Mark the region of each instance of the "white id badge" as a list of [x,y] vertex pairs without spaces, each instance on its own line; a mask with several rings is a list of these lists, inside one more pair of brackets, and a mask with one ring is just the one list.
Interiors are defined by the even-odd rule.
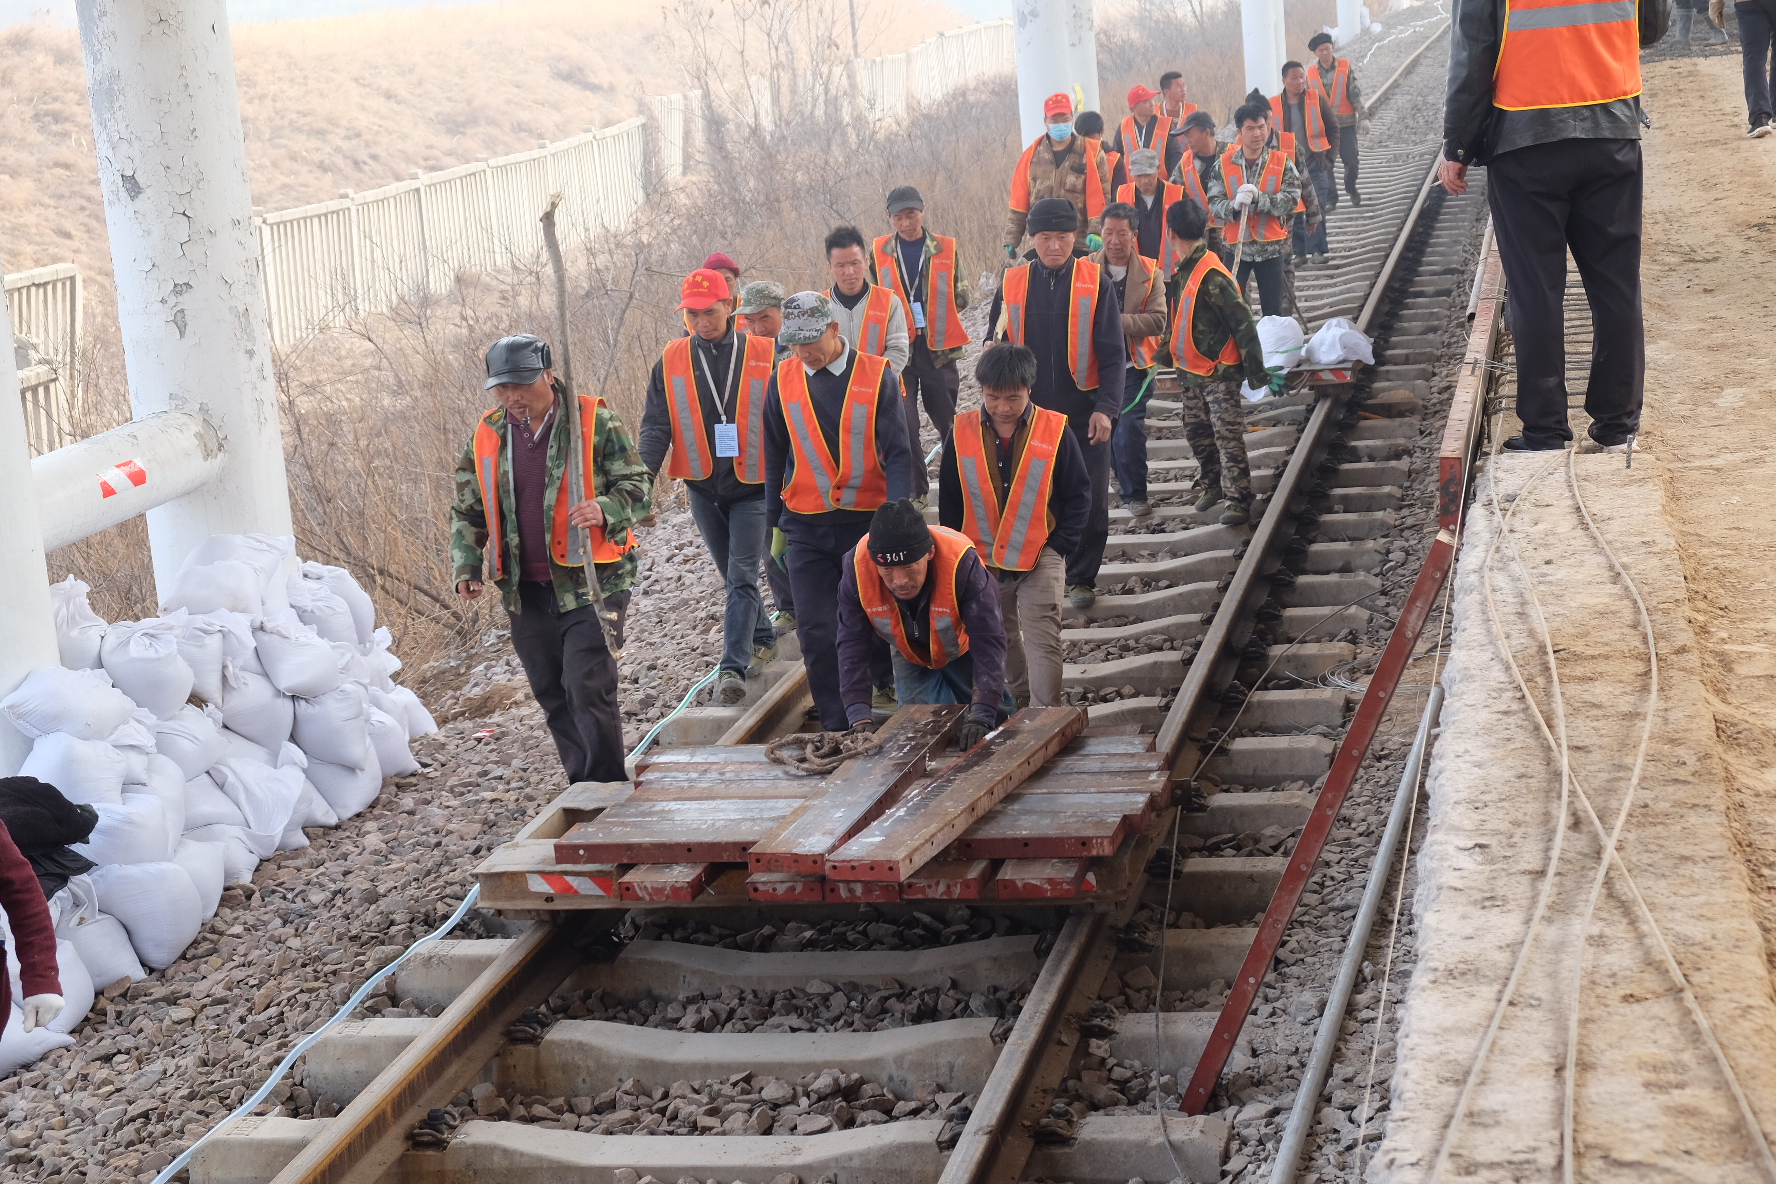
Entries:
[[922,302],[914,301],[910,303],[915,328],[920,329],[926,328],[926,317]]
[[740,456],[737,424],[718,423],[713,427],[715,451],[716,457],[731,458]]

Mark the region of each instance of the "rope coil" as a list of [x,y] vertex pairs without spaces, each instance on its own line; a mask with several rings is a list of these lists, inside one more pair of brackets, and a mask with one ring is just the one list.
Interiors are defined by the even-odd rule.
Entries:
[[[822,732],[793,734],[770,741],[766,745],[766,756],[770,761],[806,775],[826,775],[853,758],[870,754],[880,749],[882,740],[874,733],[836,732]],[[794,755],[791,750],[799,750],[800,755]]]

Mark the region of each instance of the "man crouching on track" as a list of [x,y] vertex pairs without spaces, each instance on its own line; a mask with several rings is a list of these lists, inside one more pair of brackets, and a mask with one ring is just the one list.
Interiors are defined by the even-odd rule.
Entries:
[[583,565],[568,565],[570,529],[587,527],[600,585],[634,567],[631,523],[648,509],[651,479],[619,417],[595,397],[579,395],[589,498],[569,507],[566,477],[571,444],[565,418],[567,392],[553,375],[549,345],[532,335],[503,337],[488,350],[486,389],[495,391],[503,405],[484,414],[457,466],[451,545],[457,593],[469,601],[482,593],[483,551],[510,618],[512,642],[553,736],[569,781],[617,782],[627,779],[614,659],[598,619]]
[[870,648],[878,635],[892,645],[896,689],[901,705],[971,703],[969,712],[957,734],[958,747],[969,750],[1010,714],[1014,707],[1005,687],[1006,640],[997,587],[966,535],[943,527],[931,529],[910,501],[900,500],[882,505],[872,518],[868,535],[859,541],[845,564],[838,595],[840,681],[847,716],[854,730],[874,731],[871,705]]

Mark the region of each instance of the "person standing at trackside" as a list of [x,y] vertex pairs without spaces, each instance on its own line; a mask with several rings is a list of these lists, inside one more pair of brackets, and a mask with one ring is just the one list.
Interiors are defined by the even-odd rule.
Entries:
[[1111,146],[1113,151],[1120,153],[1123,161],[1130,161],[1134,152],[1142,148],[1149,148],[1162,156],[1162,176],[1169,176],[1184,154],[1182,137],[1171,134],[1180,130],[1169,117],[1157,112],[1155,103],[1160,93],[1138,84],[1128,91],[1127,98],[1130,114],[1121,120]]
[[[736,319],[736,327],[755,336],[770,338],[775,346],[775,359],[779,363],[793,354],[777,341],[782,323],[781,307],[787,296],[783,286],[775,281],[754,281],[742,287]],[[795,629],[793,594],[786,570],[776,557],[767,554],[763,561],[763,568],[776,610],[770,618],[775,635],[779,637]]]
[[1072,100],[1066,93],[1056,93],[1044,101],[1044,113],[1047,129],[1044,136],[1029,144],[1020,158],[1012,176],[1003,247],[1007,263],[1013,263],[1027,230],[1033,206],[1045,199],[1062,199],[1074,207],[1081,230],[1071,251],[1080,255],[1088,252],[1087,238],[1098,234],[1101,214],[1111,195],[1110,176],[1100,143],[1074,133]]
[[1065,416],[1033,405],[1029,395],[1039,372],[1035,353],[1022,346],[1001,343],[982,353],[974,369],[984,405],[979,415],[964,415],[945,444],[940,466],[939,523],[968,537],[997,582],[1000,610],[1007,639],[1006,682],[1017,706],[1061,706],[1063,659],[1061,635],[1065,563],[1089,517],[1092,499],[1084,456]]
[[1168,224],[1179,258],[1180,292],[1171,316],[1170,349],[1182,388],[1182,414],[1186,438],[1199,465],[1197,512],[1202,513],[1225,500],[1220,522],[1231,527],[1248,523],[1253,498],[1245,439],[1246,425],[1239,387],[1242,379],[1256,389],[1280,389],[1283,376],[1268,373],[1250,308],[1223,262],[1202,242],[1207,215],[1192,202],[1181,202],[1168,213]]
[[[1743,80],[1749,119],[1748,135],[1752,138],[1764,138],[1776,131],[1776,107],[1772,101],[1776,93],[1776,59],[1772,53],[1773,32],[1776,28],[1776,0],[1735,0],[1735,11],[1741,43]],[[1724,21],[1725,0],[1710,0],[1712,9],[1718,5],[1720,21]]]
[[759,587],[759,568],[767,553],[764,505],[763,420],[764,392],[776,365],[775,339],[739,332],[730,326],[735,304],[720,273],[699,268],[682,281],[680,306],[691,328],[691,336],[670,341],[652,370],[640,430],[640,455],[651,474],[665,473],[686,483],[692,517],[723,580],[725,592],[723,649],[717,673],[717,702],[728,707],[745,698],[747,670],[776,658],[776,635],[766,615]]
[[[1214,119],[1206,112],[1196,111],[1184,120],[1183,138],[1187,149],[1172,174],[1172,181],[1183,188],[1185,195],[1209,213],[1205,242],[1231,266],[1232,255],[1224,240],[1222,224],[1211,212],[1207,194],[1210,173],[1219,167],[1219,159],[1224,149],[1216,140]],[[1176,296],[1176,270],[1174,266],[1169,294]]]
[[1453,194],[1465,193],[1469,166],[1487,166],[1487,198],[1510,295],[1506,313],[1516,349],[1517,409],[1524,430],[1502,445],[1511,451],[1561,450],[1571,438],[1565,377],[1564,300],[1568,250],[1580,271],[1593,319],[1593,354],[1585,398],[1591,439],[1605,447],[1627,447],[1638,429],[1644,392],[1645,353],[1640,276],[1643,184],[1640,49],[1659,40],[1670,20],[1670,0],[1641,0],[1637,7],[1574,2],[1525,9],[1518,0],[1457,0],[1452,23],[1441,182]]
[[959,386],[957,360],[971,340],[958,315],[969,306],[970,292],[954,238],[929,233],[925,228],[923,199],[913,186],[899,186],[888,194],[886,208],[895,233],[876,238],[871,249],[870,278],[896,295],[912,335],[909,359],[901,374],[909,442],[914,454],[913,488],[915,504],[924,504],[930,484],[924,461],[925,451],[921,438],[919,408],[921,401],[940,441],[949,434],[955,415]]
[[829,293],[840,335],[862,352],[886,358],[897,381],[911,356],[907,312],[891,289],[870,282],[868,249],[860,231],[847,225],[829,232],[824,245],[830,273],[834,281]]
[[1151,149],[1137,149],[1131,161],[1133,181],[1117,190],[1116,203],[1129,206],[1134,213],[1133,225],[1139,253],[1160,266],[1163,278],[1169,278],[1173,267],[1164,220],[1166,208],[1186,195],[1182,185],[1162,181],[1158,153]]
[[[1121,500],[1136,521],[1149,517],[1146,416],[1167,327],[1165,277],[1162,266],[1139,251],[1135,229],[1136,209],[1120,201],[1107,207],[1103,221],[1105,246],[1093,259],[1108,273],[1111,290],[1117,295],[1127,346],[1127,369],[1124,380],[1124,403],[1112,434],[1112,462]],[[1158,155],[1144,148],[1135,154],[1156,168]],[[1172,259],[1169,233],[1163,255]]]
[[1320,264],[1327,261],[1328,246],[1324,215],[1336,201],[1332,172],[1333,145],[1328,132],[1334,127],[1332,106],[1329,101],[1308,88],[1306,66],[1290,60],[1282,68],[1283,92],[1270,99],[1273,120],[1278,130],[1292,136],[1316,198],[1316,208],[1308,218],[1295,218],[1291,228],[1295,254],[1315,257]]
[[1113,423],[1122,403],[1126,348],[1119,307],[1100,264],[1071,254],[1080,224],[1076,209],[1067,201],[1052,198],[1037,202],[1028,215],[1036,260],[1006,269],[989,315],[990,336],[1030,347],[1037,356],[1038,374],[1031,396],[1036,405],[1066,415],[1077,439],[1082,441],[1093,500],[1090,517],[1069,557],[1067,577],[1069,605],[1083,610],[1095,602],[1095,582],[1108,536],[1108,480]]
[[840,333],[833,302],[826,293],[804,291],[786,300],[779,340],[797,355],[780,363],[766,391],[765,440],[767,520],[773,531],[772,554],[782,557],[794,591],[798,638],[812,696],[824,729],[841,732],[851,725],[841,695],[836,645],[838,589],[844,564],[881,504],[909,496],[912,462],[899,386],[885,358],[858,351]]
[[1266,101],[1248,102],[1234,112],[1238,138],[1209,173],[1209,212],[1222,221],[1224,237],[1241,257],[1236,282],[1242,291],[1248,275],[1257,274],[1263,315],[1284,315],[1286,294],[1285,263],[1290,250],[1289,224],[1301,195],[1301,182],[1294,162],[1284,150],[1267,148],[1271,109]]
[[[1361,96],[1358,81],[1349,59],[1337,57],[1332,36],[1322,32],[1309,39],[1308,48],[1315,58],[1315,65],[1307,71],[1308,87],[1325,101],[1332,112],[1334,128],[1333,146],[1342,165],[1344,190],[1356,207],[1363,205],[1358,187],[1359,168],[1359,126],[1368,117]],[[1327,210],[1337,208],[1337,194],[1334,188]]]
[[651,478],[620,419],[601,400],[580,394],[581,448],[588,498],[571,505],[568,475],[570,447],[564,400],[571,396],[555,378],[548,344],[531,335],[518,335],[499,340],[488,350],[486,389],[496,391],[502,405],[483,415],[456,468],[451,543],[456,592],[469,601],[481,596],[484,556],[509,616],[512,643],[554,739],[569,781],[621,782],[627,779],[614,658],[597,617],[584,566],[569,536],[578,527],[589,531],[593,563],[602,568],[634,552],[631,524],[649,508]]

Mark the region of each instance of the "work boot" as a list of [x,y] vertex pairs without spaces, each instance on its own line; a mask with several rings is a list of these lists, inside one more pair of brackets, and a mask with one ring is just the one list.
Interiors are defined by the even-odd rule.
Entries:
[[1360,208],[1363,204],[1361,196],[1359,192],[1353,189],[1349,192],[1349,196],[1354,207]]
[[724,669],[719,672],[717,698],[720,705],[726,707],[738,705],[745,698],[747,691],[744,675],[737,671]]
[[891,713],[898,710],[899,704],[896,689],[891,686],[872,688],[872,709]]
[[1676,12],[1675,34],[1677,42],[1680,47],[1687,48],[1691,43],[1692,28],[1694,12],[1687,8],[1679,8]]
[[1224,495],[1218,484],[1208,486],[1194,504],[1194,508],[1198,513],[1205,512],[1224,499]]
[[1747,134],[1751,138],[1765,138],[1776,132],[1776,124],[1772,123],[1770,116],[1766,115],[1760,115]]
[[752,654],[752,664],[755,668],[764,666],[777,660],[779,656],[779,648],[776,644],[766,645],[754,644]]
[[1096,596],[1094,587],[1087,585],[1074,585],[1067,588],[1067,599],[1070,607],[1081,610],[1090,608],[1095,602]]
[[1249,508],[1244,504],[1229,500],[1225,506],[1219,520],[1222,525],[1233,526],[1245,525],[1250,521],[1250,515]]
[[1129,502],[1127,507],[1132,518],[1139,520],[1149,517],[1152,513],[1152,508],[1146,500]]
[[1703,16],[1702,23],[1704,36],[1703,45],[1715,45],[1722,44],[1728,41],[1728,37],[1724,29],[1714,23],[1711,17]]
[[778,611],[771,617],[771,622],[776,633],[780,637],[795,631],[797,623],[794,613]]

